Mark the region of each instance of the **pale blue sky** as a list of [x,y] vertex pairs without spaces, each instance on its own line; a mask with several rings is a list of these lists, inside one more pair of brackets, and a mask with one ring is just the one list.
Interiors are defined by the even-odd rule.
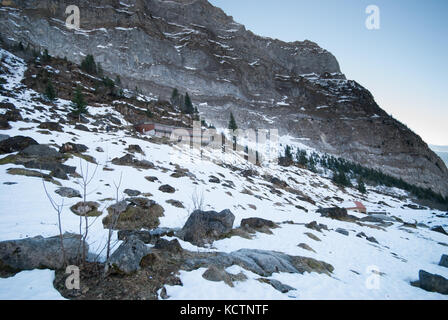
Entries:
[[[428,143],[448,146],[448,0],[277,0],[209,0],[212,4],[221,8],[238,22],[243,24],[250,30],[257,34],[287,41],[303,40],[307,39],[315,42],[335,55],[339,62],[342,72],[346,74],[347,78],[355,80],[371,91],[379,105],[390,114],[410,127]],[[380,30],[369,30],[365,27],[366,7],[372,4],[380,8]]]

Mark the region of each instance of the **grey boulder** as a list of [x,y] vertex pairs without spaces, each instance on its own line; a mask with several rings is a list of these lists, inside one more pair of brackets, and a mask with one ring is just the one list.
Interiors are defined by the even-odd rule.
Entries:
[[[64,267],[63,256],[60,243],[60,237],[56,236],[45,238],[41,236],[15,240],[9,240],[0,242],[0,266],[13,272],[17,272],[22,270],[43,269],[47,268],[55,270]],[[68,263],[76,263],[80,250],[80,236],[76,234],[69,234],[67,233],[63,235],[63,243]],[[88,247],[86,243],[87,252]]]
[[421,288],[427,291],[440,293],[443,294],[448,295],[448,279],[436,274],[432,274],[423,270],[419,270],[419,280],[411,284],[413,285]]
[[117,249],[110,257],[108,263],[109,269],[111,273],[128,274],[132,274],[140,269],[140,263],[143,257],[149,254],[151,250],[141,241],[135,238],[131,238],[122,243]]
[[230,210],[227,209],[220,212],[212,211],[205,211],[197,210],[192,213],[185,224],[180,233],[184,240],[196,245],[202,245],[213,242],[215,240],[219,239],[229,233],[232,229],[235,217]]

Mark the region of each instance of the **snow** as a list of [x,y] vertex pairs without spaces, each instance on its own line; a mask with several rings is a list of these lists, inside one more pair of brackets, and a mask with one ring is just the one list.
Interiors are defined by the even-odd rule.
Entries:
[[[404,191],[390,188],[367,186],[369,192],[364,196],[352,188],[340,189],[328,179],[304,169],[279,167],[276,163],[263,163],[263,167],[257,167],[245,161],[235,152],[222,153],[220,148],[208,148],[201,154],[184,146],[157,144],[130,136],[125,129],[114,132],[87,132],[76,130],[72,125],[62,124],[64,132],[53,132],[51,136],[38,133],[37,123],[19,121],[12,123],[13,128],[1,132],[10,136],[26,135],[41,143],[60,145],[73,139],[89,147],[87,154],[96,158],[98,165],[95,178],[88,189],[88,200],[100,202],[103,213],[98,219],[90,218],[88,242],[92,252],[103,259],[107,233],[101,222],[111,201],[103,200],[116,194],[112,184],[123,177],[119,197],[124,197],[123,190],[129,188],[153,194],[152,198],[166,210],[160,221],[160,227],[182,228],[193,207],[192,195],[196,193],[204,197],[204,209],[221,211],[229,208],[235,216],[234,228],[239,226],[243,218],[258,217],[275,221],[281,227],[272,230],[272,234],[256,233],[253,239],[245,239],[237,236],[217,241],[209,248],[199,248],[187,242],[179,241],[183,248],[193,251],[218,252],[230,252],[244,248],[280,251],[292,255],[310,257],[330,263],[335,269],[331,276],[313,273],[297,274],[274,273],[271,278],[297,289],[284,294],[257,280],[260,276],[236,266],[226,269],[232,273],[243,272],[249,280],[238,282],[233,289],[222,282],[210,282],[203,278],[204,268],[191,271],[181,271],[179,276],[184,286],[165,286],[170,299],[448,299],[447,296],[429,292],[410,286],[409,282],[416,280],[420,269],[448,277],[448,269],[437,265],[441,255],[446,253],[447,236],[422,227],[410,229],[397,222],[388,227],[375,228],[369,223],[359,224],[328,219],[315,212],[320,207],[328,207],[349,201],[360,200],[370,212],[384,212],[410,222],[418,221],[429,226],[448,226],[446,218],[440,217],[444,212],[429,209],[413,210],[401,206],[412,203]],[[40,235],[45,237],[57,235],[57,217],[45,195],[41,180],[37,178],[9,175],[6,170],[17,165],[0,165],[0,182],[18,182],[13,185],[0,184],[0,240],[20,239]],[[52,285],[54,273],[48,270],[23,271],[12,278],[0,279],[0,298],[22,299],[61,299]],[[21,84],[26,65],[22,60],[0,49],[12,74],[0,76],[7,80],[4,88],[15,92],[14,96],[2,96],[0,100],[13,103],[24,117],[26,108],[32,105],[42,107],[44,111],[25,115],[32,119],[50,120],[49,106],[33,99],[39,95]],[[112,165],[111,160],[126,154],[125,147],[137,143],[147,155],[136,155],[139,160],[146,159],[157,165],[154,169],[142,170],[130,167]],[[261,175],[270,175],[287,182],[290,187],[312,198],[317,204],[298,199],[296,195],[280,189],[281,194],[272,193],[269,184]],[[69,207],[78,200],[67,200],[61,217],[64,231],[78,233],[79,217],[71,213]],[[112,105],[90,106],[88,111],[93,115],[113,115],[125,125],[129,124],[112,106],[123,102],[117,99]],[[279,141],[281,147],[288,145],[311,152],[315,151],[293,136],[280,136]],[[188,169],[197,179],[171,177],[176,164]],[[239,174],[228,165],[259,171],[260,175],[251,178],[253,183]],[[210,175],[234,182],[233,188],[207,183]],[[326,224],[330,230],[319,232],[304,227],[311,221]],[[55,102],[60,115],[65,115],[70,101],[59,99]],[[177,189],[174,194],[167,194],[158,190],[161,184],[169,184]],[[76,180],[57,180],[65,187],[80,188]],[[379,245],[355,236],[360,232],[377,238]],[[87,166],[86,162],[74,157],[65,163],[72,166]],[[54,193],[57,186],[46,182],[47,188],[58,203],[62,199]],[[176,208],[165,202],[172,199],[181,201],[187,209]],[[307,243],[316,253],[297,247],[301,243]],[[349,237],[335,232],[338,227],[349,231]],[[322,240],[316,241],[309,238],[305,232],[311,232]],[[159,180],[153,183],[147,181],[144,176],[156,176]],[[372,273],[372,268],[381,271],[381,276]],[[115,249],[119,243],[114,232]],[[105,165],[114,171],[103,171]],[[240,192],[249,189],[253,195]],[[379,204],[380,200],[387,203],[390,207]],[[304,207],[308,212],[298,209],[296,205]],[[405,196],[405,201],[393,196]],[[141,96],[148,102],[153,98]],[[100,146],[105,152],[95,151]],[[18,201],[11,201],[12,196],[17,197]],[[89,164],[92,171],[95,165]]]
[[23,271],[10,278],[0,278],[0,300],[62,300],[64,299],[57,290],[53,287],[54,271],[48,270],[37,270]]

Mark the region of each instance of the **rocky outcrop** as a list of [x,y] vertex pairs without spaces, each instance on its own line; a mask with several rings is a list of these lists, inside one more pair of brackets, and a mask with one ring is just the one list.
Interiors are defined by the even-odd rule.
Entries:
[[[168,100],[175,86],[182,92],[188,91],[205,117],[216,126],[226,127],[230,110],[239,121],[241,128],[278,128],[281,134],[289,134],[304,138],[303,142],[321,150],[383,171],[418,186],[429,187],[437,192],[448,195],[448,170],[443,162],[418,135],[390,116],[379,107],[370,92],[355,82],[344,78],[335,56],[308,40],[288,43],[255,35],[222,11],[205,0],[134,0],[76,1],[45,0],[37,5],[31,0],[10,0],[0,14],[0,25],[4,39],[12,38],[27,44],[48,49],[49,53],[79,63],[86,54],[93,54],[104,70],[111,74],[119,74],[124,85],[131,88],[139,87],[143,92],[156,94]],[[64,24],[66,6],[76,4],[81,10],[81,31],[67,30]],[[5,119],[4,127],[10,126]]]
[[75,214],[79,216],[95,217],[99,216],[103,213],[102,212],[98,210],[100,206],[101,205],[97,202],[91,201],[87,201],[85,202],[81,201],[70,207],[70,210]]
[[186,241],[196,245],[203,245],[212,242],[225,236],[231,232],[235,217],[230,210],[224,210],[220,212],[212,211],[205,211],[195,210],[189,217],[183,228],[178,234],[181,237]]
[[67,187],[61,187],[56,190],[54,192],[62,197],[73,198],[81,198],[81,195],[79,191],[75,189]]
[[271,229],[278,228],[278,225],[272,221],[260,218],[246,218],[241,221],[241,228],[246,231],[250,233],[254,233],[257,231],[265,233],[272,234],[273,233],[269,230]]
[[141,241],[135,238],[131,238],[126,241],[119,246],[114,252],[107,263],[108,264],[109,272],[113,273],[130,274],[140,269],[140,263],[143,257],[149,254],[151,250]]
[[437,292],[443,294],[448,295],[448,279],[436,274],[432,274],[423,270],[419,270],[419,280],[411,283],[412,285],[431,292]]
[[146,198],[137,198],[129,198],[119,202],[111,206],[107,209],[109,214],[103,219],[103,225],[107,228],[111,228],[115,230],[129,230],[152,229],[157,227],[160,223],[159,218],[164,215],[164,209],[154,201]]
[[[60,240],[60,236],[45,238],[41,236],[16,240],[0,241],[0,270],[8,272],[17,272],[22,270],[43,269],[59,269],[63,267],[64,263]],[[63,243],[67,261],[69,263],[75,263],[79,256],[80,250],[80,236],[76,234],[64,234],[63,239]]]
[[29,137],[21,136],[17,136],[9,138],[0,141],[0,154],[4,154],[9,153],[20,151],[26,148],[31,145],[37,145],[38,143],[33,139]]
[[448,255],[443,254],[441,258],[439,264],[441,266],[448,268]]
[[321,208],[316,211],[316,212],[321,214],[322,217],[325,217],[337,220],[346,221],[354,221],[358,220],[358,218],[354,216],[348,214],[346,208],[332,207],[330,208]]
[[218,265],[225,268],[229,267],[233,265],[238,265],[245,269],[264,277],[270,277],[274,273],[278,273],[282,272],[289,273],[295,273],[314,272],[327,274],[331,274],[334,269],[330,264],[310,258],[298,256],[292,256],[279,252],[262,250],[242,249],[237,251],[229,253],[218,253],[197,255],[184,261],[183,268],[186,270],[194,270],[198,268],[213,265]]

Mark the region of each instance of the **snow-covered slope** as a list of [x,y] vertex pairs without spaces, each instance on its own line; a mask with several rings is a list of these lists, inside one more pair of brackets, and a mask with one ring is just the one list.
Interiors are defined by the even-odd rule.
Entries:
[[[370,186],[365,196],[352,188],[341,189],[330,181],[307,170],[294,167],[281,167],[276,164],[257,167],[232,154],[222,156],[221,152],[205,150],[203,155],[182,146],[172,146],[136,136],[125,128],[126,120],[112,106],[90,107],[88,117],[111,114],[122,122],[122,129],[109,132],[99,129],[97,133],[78,130],[69,124],[62,124],[62,132],[52,131],[48,134],[37,128],[40,122],[52,121],[50,109],[55,110],[63,117],[68,111],[69,101],[58,99],[54,107],[41,101],[37,93],[21,84],[26,66],[25,62],[2,49],[0,53],[11,74],[0,75],[8,82],[3,86],[9,94],[0,96],[0,101],[14,104],[26,121],[10,122],[12,128],[0,132],[10,136],[24,135],[35,139],[38,143],[59,146],[67,142],[83,144],[89,148],[85,154],[95,158],[98,166],[75,156],[64,163],[77,168],[77,172],[96,169],[92,182],[88,187],[88,200],[100,202],[103,213],[99,218],[89,218],[90,227],[88,241],[93,258],[104,259],[107,231],[100,220],[107,215],[106,208],[115,202],[115,184],[121,179],[120,198],[126,196],[122,190],[133,189],[145,193],[164,208],[164,216],[160,218],[160,227],[182,228],[194,206],[192,198],[196,195],[203,198],[204,209],[220,211],[229,208],[236,217],[234,226],[239,226],[243,218],[258,217],[275,221],[281,227],[272,230],[272,234],[258,233],[251,240],[236,236],[214,242],[210,248],[200,248],[179,239],[183,249],[194,251],[231,252],[242,248],[280,251],[290,255],[310,257],[327,262],[335,268],[331,275],[312,273],[299,274],[275,273],[270,277],[296,289],[283,294],[268,284],[257,281],[258,275],[235,265],[226,270],[231,273],[243,272],[249,278],[230,287],[223,282],[210,282],[201,276],[206,269],[179,272],[183,286],[166,286],[166,292],[171,299],[447,299],[446,295],[428,292],[410,285],[410,281],[416,280],[420,269],[448,277],[448,269],[437,265],[441,255],[448,252],[448,237],[429,228],[438,225],[447,227],[447,215],[443,212],[428,209],[414,210],[403,206],[411,204],[403,191]],[[14,164],[0,164],[0,241],[41,235],[45,237],[58,235],[57,217],[45,194],[42,179],[8,174],[7,169],[21,167]],[[370,212],[384,212],[393,219],[389,226],[378,226],[374,223],[355,223],[329,219],[316,212],[319,207],[331,207],[350,200],[361,200]],[[35,271],[18,273],[15,277],[0,282],[0,295],[4,295],[7,289],[9,298],[34,298],[23,294],[22,282],[42,280],[49,294],[36,297],[54,299],[51,277]],[[127,154],[126,148],[130,145],[139,145],[145,154],[136,157],[154,162],[154,169],[142,169],[112,164],[111,159]],[[79,232],[79,218],[68,208],[78,200],[65,199],[62,217],[63,230],[75,233]],[[68,180],[54,179],[64,186],[80,190],[79,179],[72,177]],[[277,192],[271,192],[275,188],[266,176],[275,177],[287,183],[290,188],[278,188]],[[326,225],[329,230],[315,231],[304,226],[313,221]],[[46,182],[46,187],[57,202],[63,201],[55,192],[57,185]],[[189,175],[178,178],[171,176],[178,167],[188,169]],[[249,179],[241,174],[242,169],[254,169],[260,174]],[[177,189],[173,194],[164,193],[158,188],[166,183]],[[377,243],[355,236],[361,232],[376,239]],[[179,200],[185,208],[178,208],[165,201]],[[220,183],[208,182],[212,175],[220,179]],[[348,236],[335,231],[338,227],[348,231]],[[299,244],[306,244],[315,251],[304,250]],[[158,177],[155,182],[147,181],[147,176]],[[114,233],[114,249],[120,243]],[[91,129],[95,127],[92,122],[85,125]],[[365,214],[351,213],[361,218]],[[312,233],[314,240],[307,233]]]

